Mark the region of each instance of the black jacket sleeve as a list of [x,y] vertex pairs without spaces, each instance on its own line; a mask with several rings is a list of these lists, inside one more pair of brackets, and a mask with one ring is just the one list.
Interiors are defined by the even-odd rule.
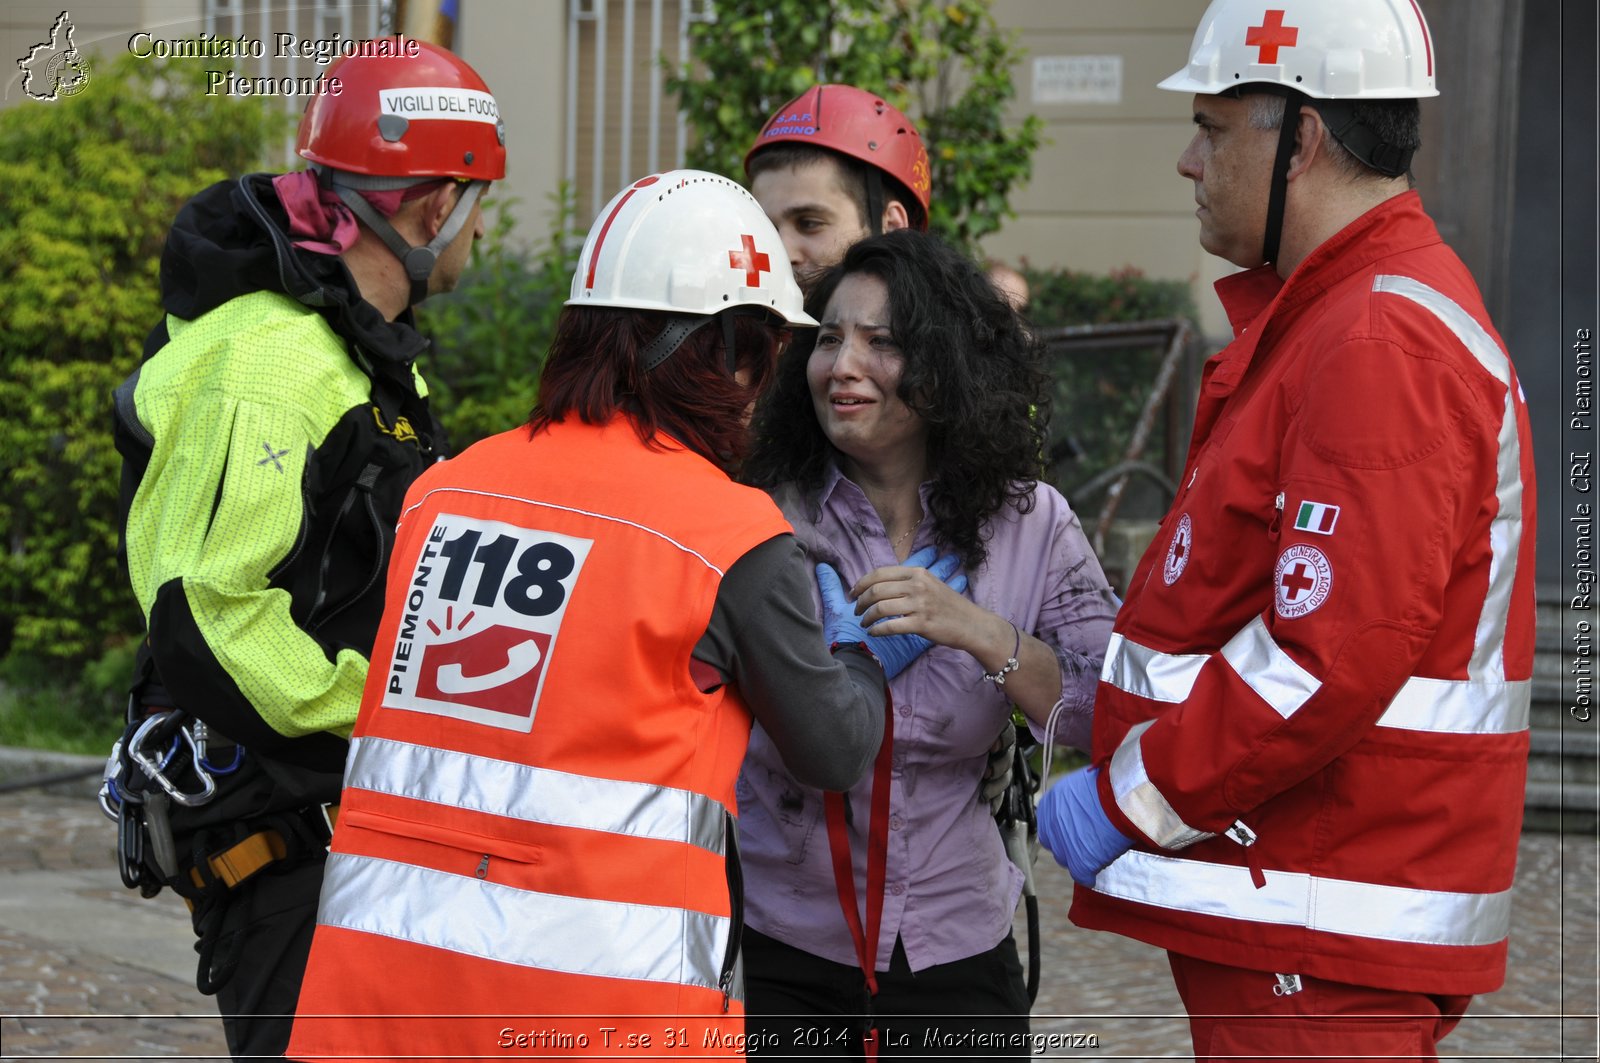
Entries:
[[708,628],[691,656],[737,686],[756,719],[770,735],[795,779],[825,790],[847,790],[864,774],[874,759],[882,738],[887,686],[881,667],[866,652],[848,647],[830,656],[820,620],[815,616],[808,581],[811,577],[802,548],[792,535],[783,534],[758,545],[733,564],[723,578]]

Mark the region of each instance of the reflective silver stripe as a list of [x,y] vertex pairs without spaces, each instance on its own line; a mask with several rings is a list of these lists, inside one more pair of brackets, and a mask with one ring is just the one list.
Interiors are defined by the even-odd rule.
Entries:
[[640,905],[539,893],[379,858],[333,853],[328,858],[318,918],[321,925],[345,928],[504,963],[565,973],[716,988],[730,928],[728,918],[676,908]]
[[1162,653],[1131,641],[1119,634],[1112,634],[1101,675],[1102,681],[1136,696],[1158,701],[1178,703],[1187,699],[1200,670],[1211,657],[1206,654],[1178,655]]
[[[1221,653],[1241,678],[1279,714],[1287,718],[1320,689],[1319,681],[1290,658],[1272,639],[1263,619],[1258,615],[1222,648]],[[1166,654],[1135,643],[1118,633],[1112,636],[1100,679],[1132,695],[1175,704],[1187,700],[1201,669],[1211,657],[1205,654]]]
[[1109,768],[1110,784],[1119,807],[1129,820],[1163,849],[1179,849],[1213,836],[1186,824],[1148,777],[1143,763],[1141,743],[1142,735],[1156,721],[1146,721],[1131,729],[1113,755]]
[[1410,678],[1376,723],[1381,727],[1456,734],[1510,734],[1528,730],[1532,687],[1531,681],[1500,682],[1482,681],[1457,681],[1422,678]]
[[688,790],[579,775],[399,741],[367,737],[353,739],[346,771],[345,786],[532,822],[691,844],[720,855],[724,853],[724,808],[715,800]]
[[1520,439],[1517,428],[1515,383],[1509,358],[1499,344],[1475,319],[1449,297],[1414,279],[1390,275],[1376,276],[1373,291],[1401,295],[1426,309],[1442,322],[1485,369],[1506,388],[1505,404],[1498,435],[1497,480],[1497,512],[1490,525],[1491,558],[1488,587],[1476,628],[1473,654],[1467,670],[1471,679],[1505,680],[1503,653],[1507,619],[1523,531]]
[[1488,946],[1504,940],[1510,931],[1511,891],[1482,894],[1433,891],[1316,877],[1301,873],[1265,870],[1266,887],[1254,889],[1249,869],[1131,851],[1100,872],[1093,888],[1106,895],[1169,909],[1251,922],[1304,927],[1314,930],[1396,942],[1456,946]]
[[[1408,679],[1379,720],[1377,726],[1451,734],[1509,734],[1528,729],[1531,681],[1464,680],[1458,681],[1416,677]],[[1271,638],[1261,617],[1256,618],[1222,648],[1221,654],[1244,682],[1286,719],[1321,688],[1317,680],[1284,653]],[[1206,655],[1169,655],[1154,651],[1114,634],[1101,679],[1126,692],[1159,701],[1180,702],[1187,698]],[[1134,793],[1145,781],[1141,759],[1134,768],[1131,759],[1125,787],[1112,782],[1118,793]],[[1143,822],[1125,807],[1124,811],[1143,829]]]
[[1242,680],[1276,712],[1286,720],[1320,689],[1321,682],[1291,658],[1273,639],[1262,617],[1258,615],[1224,646],[1220,653]]
[[1462,308],[1446,295],[1415,279],[1396,275],[1379,275],[1374,278],[1373,291],[1402,296],[1424,307],[1450,329],[1488,372],[1509,389],[1511,384],[1510,359],[1488,333]]

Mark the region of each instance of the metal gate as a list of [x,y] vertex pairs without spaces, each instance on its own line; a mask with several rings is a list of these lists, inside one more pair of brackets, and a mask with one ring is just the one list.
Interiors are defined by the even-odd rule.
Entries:
[[710,20],[710,0],[568,0],[565,170],[564,176],[576,197],[576,217],[591,218],[622,186],[644,174],[683,165],[689,133],[674,97],[664,89],[669,65],[680,70],[689,63],[689,28],[694,22]]

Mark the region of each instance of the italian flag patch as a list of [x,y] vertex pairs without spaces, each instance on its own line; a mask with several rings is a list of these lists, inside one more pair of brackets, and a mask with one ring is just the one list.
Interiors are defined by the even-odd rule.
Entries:
[[1324,503],[1303,501],[1298,509],[1294,524],[1296,530],[1305,531],[1317,534],[1328,535],[1332,533],[1340,513],[1340,507]]

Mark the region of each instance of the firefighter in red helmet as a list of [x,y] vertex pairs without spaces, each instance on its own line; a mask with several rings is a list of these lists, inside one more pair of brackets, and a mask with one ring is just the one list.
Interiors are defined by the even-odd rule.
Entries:
[[457,56],[425,43],[400,39],[340,60],[328,72],[343,88],[308,103],[297,139],[304,172],[250,175],[214,185],[183,206],[166,242],[160,272],[164,316],[151,333],[142,366],[116,391],[116,439],[124,459],[122,510],[129,577],[147,626],[130,698],[129,730],[109,764],[104,806],[121,821],[123,879],[148,895],[169,887],[189,902],[198,939],[200,990],[217,995],[230,1051],[237,1057],[276,1056],[284,1052],[314,923],[334,803],[383,602],[383,581],[402,498],[414,479],[448,452],[415,362],[428,343],[415,329],[412,306],[455,285],[483,228],[479,197],[505,171],[504,123],[485,82]]
[[[472,69],[448,51],[423,42],[406,41],[420,53],[413,61],[390,58],[353,58],[337,66],[342,92],[313,98],[302,117],[296,152],[309,162],[323,189],[329,190],[401,261],[410,284],[410,303],[415,304],[430,294],[429,278],[470,218],[476,227],[478,199],[487,185],[505,175],[504,123],[489,89]],[[436,186],[443,177],[456,184],[453,208],[425,243],[414,243],[391,223],[372,193]],[[449,278],[431,290],[448,290],[455,277]]]

